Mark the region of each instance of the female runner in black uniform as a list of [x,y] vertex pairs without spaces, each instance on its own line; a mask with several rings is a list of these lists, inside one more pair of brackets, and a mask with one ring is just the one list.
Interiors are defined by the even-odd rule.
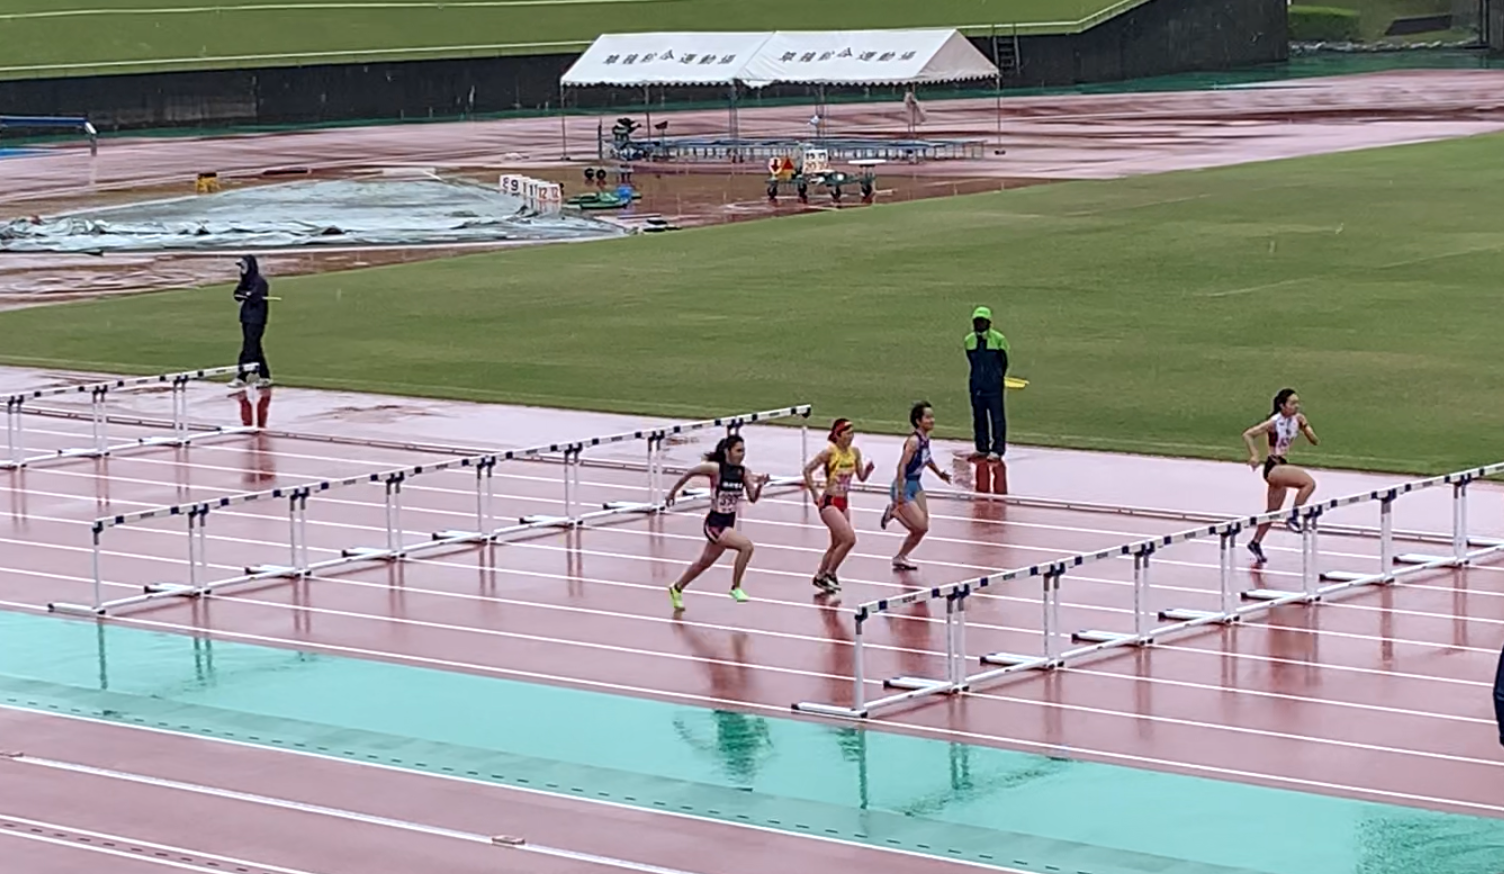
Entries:
[[703,531],[708,542],[701,554],[685,571],[669,591],[673,608],[677,611],[683,610],[682,591],[695,579],[712,565],[729,548],[739,553],[734,566],[730,596],[738,602],[746,602],[748,597],[741,587],[743,577],[754,551],[754,544],[735,528],[737,510],[744,495],[749,502],[756,503],[769,476],[754,474],[742,465],[745,454],[745,441],[740,435],[732,434],[720,440],[713,452],[705,454],[705,462],[686,472],[667,494],[666,505],[672,505],[678,493],[689,480],[697,476],[710,478],[712,488],[711,509],[704,522]]

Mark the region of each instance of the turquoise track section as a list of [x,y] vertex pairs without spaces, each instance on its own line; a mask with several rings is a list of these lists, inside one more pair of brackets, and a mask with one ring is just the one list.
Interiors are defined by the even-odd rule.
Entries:
[[1498,874],[1504,866],[1504,822],[1015,752],[859,728],[696,708],[655,701],[399,665],[188,637],[44,616],[0,612],[0,706],[71,715],[490,783],[1044,874]]

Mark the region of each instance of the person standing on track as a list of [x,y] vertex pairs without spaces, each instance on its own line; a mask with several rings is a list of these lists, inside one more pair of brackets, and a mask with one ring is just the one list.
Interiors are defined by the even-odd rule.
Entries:
[[[1316,488],[1316,484],[1309,472],[1288,463],[1287,454],[1297,437],[1303,434],[1312,446],[1319,445],[1317,437],[1300,409],[1300,400],[1294,388],[1283,388],[1273,398],[1272,417],[1244,431],[1243,438],[1250,454],[1247,463],[1256,470],[1261,466],[1267,486],[1267,511],[1280,510],[1288,489],[1297,489],[1294,507],[1304,506]],[[1270,522],[1258,526],[1248,548],[1258,563],[1267,562],[1261,543],[1270,527]],[[1266,435],[1269,449],[1267,457],[1260,461],[1257,439],[1260,434]],[[1286,523],[1291,531],[1301,533],[1301,524],[1296,518]]]
[[1009,365],[1009,345],[1005,335],[992,328],[992,312],[987,306],[977,306],[972,315],[973,331],[964,337],[964,346],[970,366],[969,388],[973,417],[975,453],[972,460],[1000,461],[1006,450],[1007,429],[1004,402],[1005,380]]
[[683,611],[682,591],[714,563],[728,548],[738,553],[734,567],[730,596],[739,603],[750,600],[742,588],[742,580],[754,551],[754,544],[735,528],[738,509],[744,496],[751,503],[757,502],[769,476],[754,474],[744,466],[745,442],[739,434],[730,434],[720,440],[714,450],[704,456],[705,462],[690,469],[671,488],[665,501],[666,506],[672,506],[678,493],[691,478],[705,476],[711,481],[711,508],[702,527],[707,543],[701,554],[668,590],[675,611]]
[[[259,367],[257,386],[268,387],[272,385],[271,371],[262,344],[269,317],[269,284],[261,274],[256,256],[246,255],[239,259],[240,280],[233,293],[234,299],[240,303],[239,316],[242,330],[243,342],[238,362],[241,367],[254,363]],[[230,384],[230,388],[241,388],[248,384],[242,371]]]
[[929,402],[921,401],[912,406],[909,419],[915,430],[906,440],[891,490],[891,502],[883,514],[879,526],[885,529],[890,521],[897,518],[909,532],[899,551],[892,559],[893,570],[910,571],[918,569],[907,558],[928,532],[929,520],[926,497],[922,487],[922,474],[927,467],[946,483],[951,483],[951,475],[939,469],[932,459],[930,449],[930,435],[935,425],[933,410]]
[[[849,497],[850,484],[853,476],[865,482],[874,470],[873,462],[863,460],[860,450],[853,446],[854,426],[848,419],[840,418],[833,423],[828,437],[829,445],[808,462],[803,471],[804,481],[823,522],[830,531],[830,543],[812,580],[813,585],[827,592],[838,592],[840,587],[836,572],[856,542],[856,535],[850,520]],[[823,490],[816,489],[812,474],[818,468],[824,468],[825,480]]]

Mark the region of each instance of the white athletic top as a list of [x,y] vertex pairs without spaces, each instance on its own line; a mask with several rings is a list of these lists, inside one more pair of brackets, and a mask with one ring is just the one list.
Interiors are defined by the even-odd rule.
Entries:
[[1277,414],[1270,419],[1273,426],[1273,433],[1271,449],[1271,454],[1282,457],[1286,456],[1290,447],[1300,433],[1300,415],[1286,416],[1282,414]]

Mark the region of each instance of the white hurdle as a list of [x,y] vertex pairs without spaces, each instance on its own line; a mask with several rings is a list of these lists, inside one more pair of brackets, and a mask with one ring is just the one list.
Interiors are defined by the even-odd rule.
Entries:
[[[221,376],[254,373],[260,368],[255,363],[237,366],[221,367],[143,377],[129,377],[84,384],[51,386],[11,393],[5,397],[7,450],[5,459],[0,459],[0,469],[15,469],[59,459],[103,457],[130,449],[161,446],[183,446],[195,440],[254,432],[255,428],[242,426],[196,429],[188,422],[187,387],[191,382]],[[91,445],[27,455],[24,420],[29,402],[50,397],[84,395],[90,396]],[[173,409],[169,435],[140,438],[127,442],[110,443],[108,430],[111,419],[108,413],[108,403],[111,392],[165,384],[171,389]]]
[[[1345,592],[1374,585],[1393,585],[1406,576],[1446,567],[1463,567],[1504,551],[1504,540],[1470,536],[1466,503],[1470,483],[1504,472],[1504,462],[1278,511],[1201,526],[1195,528],[861,604],[854,611],[852,703],[800,702],[791,705],[795,711],[850,719],[866,719],[874,713],[930,695],[963,693],[981,684],[1012,675],[1059,668],[1111,649],[1143,646],[1202,627],[1240,622],[1287,604],[1313,604]],[[873,617],[910,603],[945,600],[945,677],[894,677],[884,681],[885,688],[902,690],[876,699],[867,697],[863,625]],[[982,671],[965,673],[965,600],[971,595],[1002,583],[1031,578],[1041,579],[1041,637],[1037,653],[992,652],[980,656]],[[1086,629],[1067,635],[1060,630],[1061,584],[1071,570],[1098,562],[1128,558],[1133,561],[1133,630]],[[1217,609],[1205,610],[1175,608],[1154,612],[1151,568],[1155,554],[1176,544],[1216,537],[1219,551]],[[1264,524],[1294,523],[1302,539],[1300,588],[1294,590],[1254,589],[1235,591],[1232,561],[1239,534]],[[1378,504],[1379,566],[1371,572],[1320,569],[1320,519],[1334,510],[1364,504]],[[1394,553],[1394,542],[1406,537],[1393,529],[1393,505],[1404,495],[1444,486],[1452,487],[1453,529],[1448,536],[1451,548],[1446,554]],[[1348,526],[1348,530],[1362,533],[1368,529]]]
[[[441,461],[349,477],[226,496],[98,518],[92,525],[92,604],[53,602],[48,609],[58,613],[101,616],[123,608],[171,598],[200,597],[231,586],[280,578],[300,579],[326,570],[360,562],[401,560],[415,554],[467,545],[504,542],[561,528],[573,528],[604,520],[665,511],[666,489],[661,479],[663,443],[670,436],[714,428],[735,432],[746,425],[796,417],[803,421],[802,443],[807,443],[808,404],[685,423],[592,438]],[[189,542],[187,581],[147,584],[139,594],[112,599],[104,598],[101,559],[104,532],[151,519],[185,518]],[[212,581],[209,574],[207,523],[213,512],[249,503],[285,500],[288,514],[287,564],[248,565],[241,574]],[[372,484],[384,485],[384,545],[343,548],[336,557],[311,561],[306,527],[309,498],[348,487]],[[405,542],[401,519],[403,485],[412,478],[433,473],[470,469],[475,471],[475,526],[470,530],[441,530],[418,542]],[[642,440],[660,475],[649,477],[646,500],[605,502],[599,510],[585,510],[578,496],[580,457],[587,449]],[[520,517],[515,523],[499,524],[493,511],[495,467],[503,462],[546,459],[563,456],[564,492],[562,514]],[[778,490],[803,488],[801,475],[772,477],[767,487]],[[707,490],[685,490],[681,506],[692,506],[709,498]]]

